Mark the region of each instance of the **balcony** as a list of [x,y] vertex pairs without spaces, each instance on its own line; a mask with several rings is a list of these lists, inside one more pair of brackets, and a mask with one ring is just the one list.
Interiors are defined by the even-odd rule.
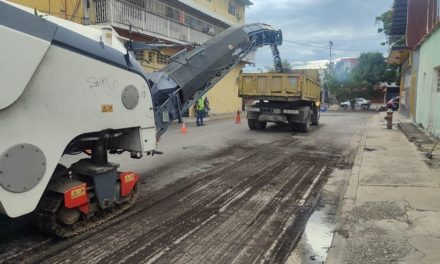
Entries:
[[203,43],[214,35],[222,31],[223,29],[201,20],[165,4],[155,0],[146,0],[136,1],[136,5],[123,0],[96,0],[96,24],[109,24],[115,27],[129,30],[131,24],[133,31],[143,34],[171,41],[177,43]]

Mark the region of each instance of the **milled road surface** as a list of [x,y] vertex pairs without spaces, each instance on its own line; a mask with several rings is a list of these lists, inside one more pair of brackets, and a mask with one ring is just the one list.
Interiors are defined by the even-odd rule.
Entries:
[[65,240],[42,233],[35,228],[32,215],[12,220],[0,217],[0,262],[5,263],[225,263],[283,263],[290,255],[301,235],[308,218],[312,212],[324,184],[334,169],[350,169],[357,146],[349,143],[352,136],[362,132],[369,114],[363,113],[331,113],[322,115],[321,124],[307,135],[291,132],[285,127],[273,126],[264,132],[249,131],[245,124],[236,125],[230,120],[214,121],[201,128],[190,127],[187,135],[180,135],[177,126],[171,129],[161,143],[167,154],[139,161],[128,161],[126,157],[118,157],[117,161],[141,173],[142,177],[138,200],[134,207],[124,214],[87,233]]

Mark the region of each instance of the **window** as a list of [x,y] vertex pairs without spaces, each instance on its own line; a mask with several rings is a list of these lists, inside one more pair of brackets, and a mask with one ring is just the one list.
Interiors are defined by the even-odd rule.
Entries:
[[152,51],[148,52],[148,59],[149,63],[153,63],[154,61],[153,62],[154,58],[154,53],[156,52],[150,52]]
[[136,59],[136,60],[140,61],[144,61],[144,51],[142,50],[138,51],[134,51],[134,56]]
[[436,70],[437,74],[437,93],[440,93],[440,68],[439,68]]
[[176,9],[172,8],[168,6],[166,8],[166,12],[165,16],[174,20],[175,20],[179,21],[180,19],[180,12]]
[[235,16],[236,14],[236,3],[234,2],[229,2],[228,9],[229,14],[230,14]]
[[157,63],[160,64],[168,64],[168,59],[170,56],[160,53],[157,53]]

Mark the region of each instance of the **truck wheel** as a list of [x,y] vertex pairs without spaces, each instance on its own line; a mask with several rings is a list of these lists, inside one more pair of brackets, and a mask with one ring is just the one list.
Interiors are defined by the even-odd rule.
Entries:
[[254,122],[256,130],[264,130],[266,128],[267,122],[262,122],[258,120],[254,120]]
[[314,111],[313,110],[312,120],[311,124],[314,126],[318,126],[319,125],[320,113],[319,109]]
[[256,130],[255,121],[257,120],[253,119],[247,119],[248,123],[248,126],[250,130]]
[[308,115],[306,118],[305,123],[302,123],[298,124],[299,128],[300,131],[304,133],[306,133],[310,130],[311,120],[311,116],[310,111]]

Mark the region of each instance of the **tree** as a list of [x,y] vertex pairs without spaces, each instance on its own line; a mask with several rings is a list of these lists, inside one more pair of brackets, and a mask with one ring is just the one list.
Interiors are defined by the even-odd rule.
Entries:
[[351,81],[353,85],[365,91],[365,95],[372,95],[374,90],[372,89],[381,82],[393,82],[397,80],[396,68],[395,66],[387,64],[385,59],[381,53],[377,52],[369,52],[367,53],[362,53],[359,58],[359,61],[352,71],[351,76]]
[[391,30],[393,14],[393,10],[389,10],[376,17],[376,24],[380,24],[382,26],[378,28],[378,33],[384,33],[387,38],[387,42],[382,42],[381,45],[387,45],[387,44],[392,47],[397,46],[401,46],[405,45],[405,38],[402,36],[393,36],[389,34],[391,34]]
[[375,86],[382,82],[393,82],[398,81],[397,70],[396,65],[391,65],[387,64],[385,59],[381,53],[377,52],[369,52],[367,53],[362,53],[359,58],[358,63],[349,73],[348,78],[338,78],[335,69],[328,69],[325,74],[325,79],[326,85],[331,94],[336,95],[337,100],[343,101],[358,97],[362,97],[371,98],[375,92]]
[[284,59],[282,61],[282,65],[283,69],[291,69],[292,67],[290,63],[289,64],[288,60]]
[[351,78],[343,79],[338,78],[338,77],[334,68],[330,69],[326,69],[325,74],[324,80],[325,78],[326,87],[332,95],[336,97],[337,100],[341,102],[342,101],[348,100],[357,96],[359,96],[358,95],[351,80]]

